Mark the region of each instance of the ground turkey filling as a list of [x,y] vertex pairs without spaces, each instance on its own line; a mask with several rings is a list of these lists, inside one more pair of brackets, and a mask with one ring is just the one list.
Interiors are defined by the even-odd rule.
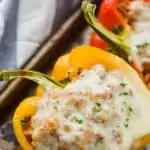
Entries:
[[36,150],[42,150],[107,150],[127,150],[132,139],[132,137],[128,131],[130,124],[130,120],[135,117],[135,115],[137,112],[136,100],[134,92],[131,87],[126,78],[118,71],[113,71],[107,72],[104,67],[100,65],[95,65],[92,69],[88,70],[83,70],[78,78],[67,85],[64,89],[52,88],[49,93],[44,96],[38,105],[38,109],[36,113],[32,118],[32,136],[33,140],[32,144]]

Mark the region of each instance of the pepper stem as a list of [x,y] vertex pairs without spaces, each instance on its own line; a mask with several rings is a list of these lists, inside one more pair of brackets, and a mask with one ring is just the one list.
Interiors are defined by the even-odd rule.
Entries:
[[126,44],[121,36],[117,35],[116,35],[107,29],[99,22],[95,16],[96,5],[89,2],[90,1],[84,0],[83,0],[82,4],[82,8],[81,8],[83,12],[85,20],[86,20],[88,24],[92,27],[94,31],[110,44],[115,48],[116,48],[116,51],[120,51],[120,53],[124,53],[124,59],[126,59],[128,61],[130,54],[130,47]]
[[15,79],[18,78],[23,78],[31,80],[39,84],[45,89],[46,89],[50,86],[51,86],[52,83],[62,88],[64,87],[64,85],[56,81],[47,75],[44,74],[39,72],[34,71],[20,70],[13,70],[9,71],[5,70],[4,71],[0,71],[0,81],[9,80]]

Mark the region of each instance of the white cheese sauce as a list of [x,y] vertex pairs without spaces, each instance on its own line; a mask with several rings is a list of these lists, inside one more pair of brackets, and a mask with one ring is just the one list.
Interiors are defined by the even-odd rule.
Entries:
[[134,138],[141,136],[150,131],[150,120],[149,123],[147,119],[150,112],[149,107],[147,102],[142,102],[135,92],[131,85],[125,77],[118,71],[113,71],[107,72],[104,67],[100,65],[96,65],[96,66],[89,70],[83,70],[83,71],[78,78],[70,83],[63,89],[52,88],[50,93],[46,94],[40,102],[39,101],[38,108],[36,114],[32,118],[32,136],[33,140],[32,144],[36,150],[57,150],[59,149],[66,150],[128,150]]
[[136,0],[132,2],[131,1],[130,9],[132,16],[133,20],[134,19],[132,23],[132,31],[131,36],[130,43],[132,47],[132,49],[136,55],[138,59],[140,64],[141,64],[146,61],[150,62],[150,4],[149,2],[145,2],[142,0]]

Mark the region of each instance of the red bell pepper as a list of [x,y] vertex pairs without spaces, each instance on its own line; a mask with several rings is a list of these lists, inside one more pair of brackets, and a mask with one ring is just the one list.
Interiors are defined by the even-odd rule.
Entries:
[[[107,29],[106,28],[101,22],[99,24],[99,20],[95,19],[95,10],[96,6],[95,5],[90,3],[91,2],[83,2],[82,4],[82,8],[84,15],[84,17],[90,26],[94,29],[96,33],[102,37],[117,51],[120,56],[121,57],[133,66],[138,72],[142,72],[142,67],[139,65],[138,61],[133,53],[131,48],[130,45],[127,44],[125,40],[123,40],[122,36],[118,35],[117,35],[113,32],[111,32]],[[119,0],[104,0],[103,3],[104,4],[109,4],[111,4],[107,2],[116,2]],[[101,8],[100,12],[103,11],[105,5],[102,5]],[[126,26],[126,21],[125,24],[123,22],[123,27]],[[107,8],[112,8],[110,7],[106,7],[107,9],[105,10],[110,10]],[[114,5],[110,5],[112,6],[114,6]],[[108,17],[107,14],[106,17]],[[108,20],[109,22],[109,17]]]
[[94,32],[91,37],[90,41],[90,45],[95,47],[100,48],[105,50],[107,46],[106,42],[97,34]]
[[150,2],[150,0],[144,0],[144,2]]
[[112,30],[113,30],[113,29],[117,23],[118,26],[119,25],[125,26],[126,24],[126,23],[120,12],[117,9],[117,4],[118,4],[120,0],[103,0],[103,1],[100,7],[98,14],[98,19],[107,29]]
[[[97,16],[99,21],[108,29],[111,30],[113,30],[116,25],[117,25],[125,26],[126,23],[120,12],[117,9],[117,3],[120,1],[118,0],[103,0],[100,6],[100,8],[98,12],[98,16]],[[106,45],[107,45],[105,41],[101,38],[97,36],[99,35],[93,34],[92,33],[91,42],[90,40],[90,45],[94,46],[99,48],[106,49]]]

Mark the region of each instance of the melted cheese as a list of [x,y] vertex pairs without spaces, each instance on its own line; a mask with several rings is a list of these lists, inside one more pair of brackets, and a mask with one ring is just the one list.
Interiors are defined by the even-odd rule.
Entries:
[[[150,62],[150,3],[146,3],[142,0],[136,0],[131,3],[130,9],[132,12],[132,18],[134,18],[133,22],[132,23],[132,32],[130,42],[130,44],[140,63],[141,64],[146,61]],[[142,48],[138,48],[139,45],[145,45],[143,44],[148,43],[147,46],[146,46]]]
[[120,71],[115,71],[107,72],[103,66],[98,65],[89,70],[84,70],[76,80],[68,84],[65,89],[61,90],[56,88],[51,89],[49,94],[48,92],[39,103],[37,113],[33,116],[32,121],[32,132],[33,144],[36,150],[56,150],[60,148],[68,150],[78,150],[82,149],[87,150],[97,150],[101,149],[106,150],[128,150],[132,141],[136,138],[150,132],[150,124],[149,117],[150,111],[149,107],[150,105],[148,100],[144,102],[138,94],[134,90],[131,83],[129,83],[127,78],[122,75]]

